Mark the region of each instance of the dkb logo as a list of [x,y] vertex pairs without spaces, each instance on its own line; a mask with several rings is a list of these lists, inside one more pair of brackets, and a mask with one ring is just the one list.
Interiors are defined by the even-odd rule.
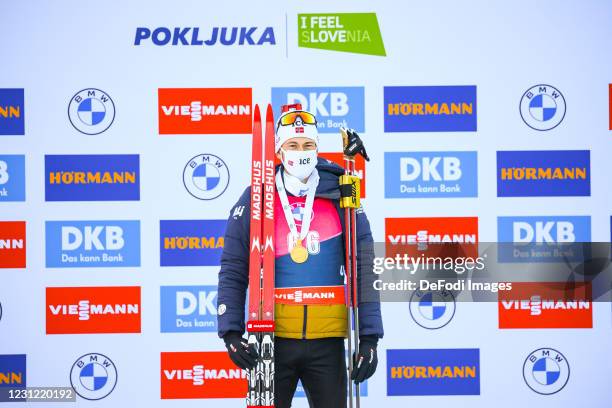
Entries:
[[140,266],[140,221],[46,221],[46,267],[115,267]]

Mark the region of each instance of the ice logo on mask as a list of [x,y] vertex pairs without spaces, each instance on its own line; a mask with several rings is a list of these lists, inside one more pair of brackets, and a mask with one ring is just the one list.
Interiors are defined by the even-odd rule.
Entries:
[[299,179],[303,180],[311,174],[316,166],[317,162],[317,151],[315,150],[298,151],[294,150],[282,150],[284,154],[283,159],[283,163],[285,168],[290,174]]

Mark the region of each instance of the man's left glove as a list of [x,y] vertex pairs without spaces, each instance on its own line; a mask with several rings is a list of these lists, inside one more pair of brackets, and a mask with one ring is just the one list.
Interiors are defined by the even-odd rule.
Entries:
[[377,347],[378,337],[374,335],[366,335],[360,336],[359,349],[359,354],[354,357],[353,371],[350,379],[355,381],[355,383],[360,383],[371,377],[376,370],[378,362],[376,347]]
[[225,342],[228,353],[231,359],[236,365],[242,369],[247,370],[254,368],[257,364],[257,361],[259,357],[256,349],[253,344],[248,344],[247,340],[243,339],[241,334],[230,330],[223,338]]

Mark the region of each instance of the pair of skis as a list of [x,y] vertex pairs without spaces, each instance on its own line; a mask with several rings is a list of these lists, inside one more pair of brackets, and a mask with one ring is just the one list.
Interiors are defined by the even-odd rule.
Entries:
[[248,388],[246,400],[247,408],[274,407],[274,270],[275,264],[274,241],[274,202],[275,190],[274,157],[274,122],[272,106],[268,104],[266,112],[265,131],[265,142],[262,136],[262,124],[259,106],[254,106],[253,121],[251,191],[249,279],[249,299],[247,328],[248,336],[248,343],[254,345],[260,357],[256,366],[247,372]]
[[[349,387],[348,391],[349,399],[349,408],[354,408],[353,383],[351,379],[354,368],[354,363],[352,342],[354,342],[354,356],[359,355],[359,332],[357,262],[356,210],[360,208],[360,181],[355,168],[355,156],[360,153],[365,160],[370,161],[359,135],[352,130],[340,127],[343,143],[343,153],[345,174],[340,177],[340,207],[344,209],[345,229],[344,233],[345,245],[346,294],[347,318],[348,369]],[[355,407],[360,408],[360,384],[355,384]]]
[[[253,344],[260,357],[256,366],[247,372],[248,389],[246,398],[247,408],[274,408],[274,268],[275,264],[274,241],[274,203],[275,191],[274,156],[274,121],[272,108],[269,103],[266,110],[265,133],[265,142],[262,133],[261,113],[258,105],[254,106],[253,124],[251,191],[249,281],[249,299],[247,328],[249,344]],[[356,132],[341,128],[345,169],[345,174],[340,177],[340,188],[341,194],[340,205],[345,211],[345,246],[346,302],[349,322],[347,329],[349,359],[348,374],[350,379],[353,369],[352,340],[355,345],[355,355],[359,354],[359,321],[358,312],[356,211],[360,206],[360,180],[355,171],[355,156],[360,153],[366,161],[370,161],[362,142]],[[353,382],[349,380],[349,407],[353,408]],[[358,383],[355,387],[356,395],[356,407],[360,408],[360,391]]]

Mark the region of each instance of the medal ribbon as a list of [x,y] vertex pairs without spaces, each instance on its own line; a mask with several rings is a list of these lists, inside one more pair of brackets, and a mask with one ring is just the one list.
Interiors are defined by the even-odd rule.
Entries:
[[315,169],[309,178],[307,183],[308,191],[306,198],[304,210],[304,217],[302,223],[300,232],[298,233],[296,224],[292,213],[291,208],[281,174],[281,170],[280,168],[276,175],[275,182],[286,220],[289,228],[294,237],[298,237],[298,242],[303,240],[306,236],[309,230],[312,217],[313,207],[316,190],[319,180],[318,171]]

